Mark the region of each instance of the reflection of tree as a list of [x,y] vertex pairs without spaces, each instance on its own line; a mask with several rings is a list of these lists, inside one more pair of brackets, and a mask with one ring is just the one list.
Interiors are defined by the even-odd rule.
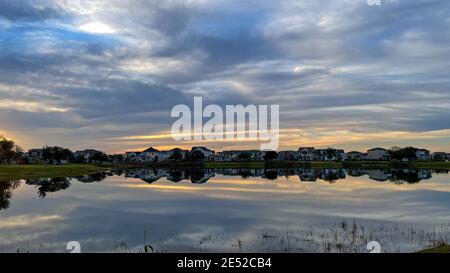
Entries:
[[264,178],[271,180],[276,180],[278,177],[278,172],[274,170],[268,170],[264,172],[263,177]]
[[14,190],[20,186],[20,181],[12,181],[4,182],[0,181],[0,210],[7,209],[9,208],[13,190]]
[[214,177],[214,173],[207,172],[209,171],[205,169],[191,169],[190,174],[192,184],[193,183],[197,184],[201,184],[206,183],[213,175]]
[[241,170],[237,173],[241,176],[241,178],[245,179],[249,178],[252,174],[249,170]]
[[196,150],[197,151],[192,152],[192,160],[197,161],[203,161],[205,159],[205,155],[201,152]]
[[406,182],[409,184],[416,184],[420,182],[421,180],[417,172],[415,171],[410,170],[406,171],[402,170],[393,170],[391,180],[395,182]]
[[178,182],[182,181],[184,177],[183,176],[183,171],[181,170],[171,170],[170,172],[169,170],[169,175],[168,180],[172,181],[173,182]]
[[44,180],[38,184],[38,193],[40,198],[44,199],[47,195],[47,193],[58,192],[58,191],[67,189],[71,185],[69,179],[67,178],[55,178],[48,180]]
[[338,174],[333,172],[329,173],[324,174],[323,180],[331,184],[336,183],[339,178]]

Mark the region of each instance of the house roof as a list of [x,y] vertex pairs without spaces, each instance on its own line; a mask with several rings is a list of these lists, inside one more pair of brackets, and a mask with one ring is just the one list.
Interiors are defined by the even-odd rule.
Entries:
[[194,147],[193,146],[192,151],[197,149],[201,149],[212,152],[215,152],[205,147],[200,146],[198,147]]
[[169,152],[179,151],[182,152],[182,151],[187,152],[187,150],[179,149],[181,148],[173,148],[175,149],[171,149]]
[[93,153],[100,152],[100,151],[93,149],[85,149],[87,150],[77,151],[74,153]]
[[383,148],[377,147],[378,148],[374,148],[367,151],[373,151],[380,150],[387,151],[387,150]]
[[144,153],[147,152],[156,152],[156,153],[160,152],[160,151],[152,147],[149,148],[143,151]]

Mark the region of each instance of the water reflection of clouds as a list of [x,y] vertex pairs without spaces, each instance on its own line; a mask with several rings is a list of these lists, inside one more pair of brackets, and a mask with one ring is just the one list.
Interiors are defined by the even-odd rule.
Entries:
[[0,234],[1,250],[14,252],[18,246],[34,245],[34,249],[62,251],[67,241],[80,240],[86,250],[95,251],[114,250],[114,245],[123,240],[130,247],[142,246],[145,230],[148,241],[161,249],[187,251],[193,251],[200,238],[209,234],[223,234],[227,242],[223,249],[229,249],[231,242],[230,237],[247,238],[266,229],[275,230],[298,229],[346,219],[368,222],[390,222],[439,225],[448,223],[450,216],[450,185],[447,175],[436,175],[425,183],[400,185],[375,182],[366,177],[348,177],[340,183],[331,184],[321,181],[314,183],[301,183],[300,178],[279,178],[274,181],[252,177],[243,180],[233,176],[217,175],[204,184],[192,184],[186,181],[174,183],[163,178],[152,184],[147,184],[136,178],[126,178],[122,176],[108,176],[100,183],[85,184],[72,181],[69,188],[48,194],[44,201],[36,197],[36,186],[23,183],[14,193],[10,209],[0,211]]

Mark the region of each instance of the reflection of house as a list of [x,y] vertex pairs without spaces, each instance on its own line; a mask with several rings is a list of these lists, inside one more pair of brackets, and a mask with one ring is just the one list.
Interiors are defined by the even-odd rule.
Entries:
[[367,158],[367,154],[355,151],[351,151],[351,152],[346,153],[346,160],[351,161],[357,161],[366,160]]
[[363,169],[349,169],[347,172],[349,176],[358,177],[365,175],[366,175],[368,174],[367,170]]
[[299,169],[299,177],[302,182],[316,182],[318,177],[320,177],[320,170],[316,169]]
[[166,176],[166,172],[164,170],[160,169],[138,169],[136,170],[127,170],[126,173],[126,177],[137,178],[138,178],[150,184],[157,181],[163,177]]
[[420,149],[416,151],[416,159],[419,160],[430,160],[430,151],[429,151],[425,149]]
[[199,169],[197,170],[191,170],[191,182],[195,184],[201,184],[205,183],[211,178],[215,176],[215,172],[211,170],[207,169]]
[[322,170],[321,171],[321,179],[322,179],[326,181],[336,181],[340,179],[345,179],[346,177],[345,171],[342,169],[324,169]]
[[311,147],[300,147],[298,151],[298,154],[299,160],[304,161],[311,161],[315,160],[314,155],[315,148]]
[[280,151],[278,154],[278,159],[284,161],[295,161],[299,159],[299,152],[293,151]]
[[185,180],[189,179],[189,177],[186,171],[184,170],[171,170],[167,172],[167,180],[177,183],[182,181]]
[[24,154],[25,157],[28,158],[28,163],[33,164],[38,164],[43,163],[43,149],[32,149],[28,151],[28,154]]
[[373,148],[375,149],[368,150],[367,155],[368,153],[368,159],[371,160],[381,160],[385,161],[390,159],[390,157],[387,150],[383,148]]
[[76,177],[77,181],[84,183],[87,183],[100,182],[105,179],[108,176],[114,175],[111,173],[102,172],[104,173],[99,173],[95,174],[87,175]]
[[447,159],[447,154],[443,152],[434,152],[432,156],[433,160],[444,161]]
[[389,180],[392,175],[386,170],[368,170],[369,177],[370,179],[383,182]]
[[419,170],[418,173],[418,178],[421,180],[427,180],[432,178],[432,174],[431,170]]

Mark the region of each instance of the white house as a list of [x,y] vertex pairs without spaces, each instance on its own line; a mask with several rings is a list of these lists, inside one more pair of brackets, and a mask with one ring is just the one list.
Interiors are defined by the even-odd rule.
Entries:
[[433,160],[444,161],[447,159],[447,154],[444,152],[434,152],[432,156]]
[[375,148],[367,151],[369,161],[370,160],[381,160],[385,161],[389,160],[390,157],[388,152],[386,149],[382,148]]
[[127,152],[126,155],[126,161],[129,162],[136,162],[141,163],[152,162],[156,162],[164,160],[163,157],[164,157],[160,151],[151,147],[142,152]]
[[284,161],[294,161],[299,160],[299,152],[297,151],[280,151],[278,154],[278,159]]
[[346,153],[346,160],[351,161],[359,161],[367,159],[367,154],[356,151],[353,151]]
[[38,164],[43,162],[43,149],[30,149],[27,154],[24,154],[24,158],[25,156],[28,160],[28,163],[33,164]]
[[326,149],[318,149],[314,151],[314,160],[323,161],[344,161],[345,159],[345,154],[344,150],[336,149],[332,148],[328,148]]
[[311,147],[300,147],[298,151],[298,159],[302,161],[311,161],[315,160],[315,148]]
[[416,151],[416,159],[419,160],[430,160],[430,151],[429,151],[425,149],[420,149]]

